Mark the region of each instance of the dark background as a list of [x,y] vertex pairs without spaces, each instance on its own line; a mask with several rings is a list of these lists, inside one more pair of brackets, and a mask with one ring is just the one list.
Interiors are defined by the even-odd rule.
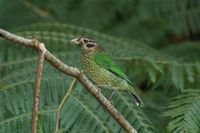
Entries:
[[199,10],[200,2],[197,0],[168,0],[164,1],[160,0],[57,0],[12,0],[14,1],[1,0],[0,5],[1,10],[0,13],[0,26],[9,29],[15,28],[20,26],[34,23],[39,22],[58,22],[70,24],[87,28],[104,33],[114,36],[128,38],[141,41],[148,45],[161,49],[172,45],[173,46],[182,43],[190,41],[198,42],[199,38],[200,25],[199,24]]

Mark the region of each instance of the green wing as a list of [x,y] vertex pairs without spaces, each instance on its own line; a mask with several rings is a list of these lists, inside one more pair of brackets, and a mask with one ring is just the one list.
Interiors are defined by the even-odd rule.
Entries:
[[119,67],[111,58],[107,53],[103,52],[99,52],[95,54],[94,59],[97,64],[108,70],[114,74],[122,78],[123,79],[125,79],[129,84],[133,86],[133,84],[128,78],[126,75]]

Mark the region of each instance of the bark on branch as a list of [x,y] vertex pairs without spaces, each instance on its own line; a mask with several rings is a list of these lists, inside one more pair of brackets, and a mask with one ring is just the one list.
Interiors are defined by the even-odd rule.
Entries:
[[38,59],[37,73],[36,76],[34,88],[34,95],[33,104],[32,119],[32,126],[31,133],[37,133],[37,129],[38,117],[38,111],[39,99],[40,87],[42,75],[43,66],[44,62],[44,57],[46,50],[46,49],[43,43],[38,42],[35,38],[33,40],[32,38],[32,43],[36,45],[38,45],[38,47],[37,47],[39,52]]
[[[92,95],[96,97],[96,98],[100,103],[117,121],[128,133],[137,133],[137,132],[132,126],[118,111],[104,96],[98,89],[98,88],[94,86],[82,72],[82,71],[77,68],[73,67],[71,67],[65,64],[57,58],[47,50],[46,49],[45,55],[45,59],[56,68],[60,70],[62,72],[77,79]],[[0,28],[0,36],[6,39],[21,45],[27,46],[37,50],[37,44],[32,43],[32,40],[19,36],[15,35],[4,30]]]

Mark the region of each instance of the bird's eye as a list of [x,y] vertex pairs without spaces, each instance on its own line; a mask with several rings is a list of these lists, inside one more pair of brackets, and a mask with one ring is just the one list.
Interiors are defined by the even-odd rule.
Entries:
[[90,48],[96,46],[93,44],[87,44],[87,47]]
[[88,43],[89,41],[88,40],[84,40],[84,43]]

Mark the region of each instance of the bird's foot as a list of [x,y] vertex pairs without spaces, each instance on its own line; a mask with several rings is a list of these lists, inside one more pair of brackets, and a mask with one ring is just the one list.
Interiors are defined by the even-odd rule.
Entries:
[[115,94],[116,90],[113,90],[110,95],[109,98],[109,100],[111,100],[113,95]]
[[109,85],[94,85],[97,87],[101,87],[99,88],[103,87],[101,88],[105,87],[109,87]]
[[108,87],[108,85],[95,85],[95,87],[97,87],[100,92],[101,90],[101,88],[106,87]]
[[116,90],[113,90],[109,96],[108,99],[112,105],[114,102],[112,100],[112,96],[115,94]]

